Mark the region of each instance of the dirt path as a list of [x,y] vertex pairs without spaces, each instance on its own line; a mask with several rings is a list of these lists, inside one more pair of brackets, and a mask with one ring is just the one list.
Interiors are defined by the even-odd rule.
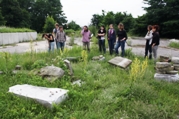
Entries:
[[[17,53],[21,53],[30,52],[31,50],[31,44],[28,42],[25,43],[19,43],[14,46],[4,46],[0,47],[0,52],[1,52],[5,51],[3,52]],[[169,42],[168,40],[161,40],[159,49],[158,50],[158,56],[163,55],[168,56],[172,57],[170,56],[175,56],[179,57],[179,51],[178,49],[168,48],[167,49]],[[143,57],[144,53],[145,49],[144,50],[145,44],[145,40],[143,38],[139,38],[137,39],[133,39],[132,42],[133,47],[126,45],[126,49],[132,48],[132,52],[137,55],[142,55]],[[47,41],[37,41],[39,42],[34,41],[32,46],[34,51],[39,52],[43,52],[48,50],[48,45]],[[80,45],[78,46],[82,46],[81,38],[76,38],[75,40],[75,44]],[[67,37],[67,45],[68,43],[70,39],[71,38]],[[66,45],[67,48],[71,48],[71,46]],[[119,50],[120,52],[120,49]]]

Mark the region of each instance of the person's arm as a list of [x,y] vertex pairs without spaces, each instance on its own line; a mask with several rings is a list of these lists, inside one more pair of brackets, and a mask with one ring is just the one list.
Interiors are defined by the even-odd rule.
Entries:
[[149,36],[148,33],[146,34],[145,39],[148,40],[152,39],[153,35],[152,36],[152,32],[151,30]]
[[81,33],[81,35],[84,35],[84,30],[82,30]]

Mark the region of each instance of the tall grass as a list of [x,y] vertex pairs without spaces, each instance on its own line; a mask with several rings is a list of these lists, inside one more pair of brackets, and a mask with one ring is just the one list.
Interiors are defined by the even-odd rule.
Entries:
[[175,48],[179,49],[179,42],[170,42],[169,46],[173,48]]

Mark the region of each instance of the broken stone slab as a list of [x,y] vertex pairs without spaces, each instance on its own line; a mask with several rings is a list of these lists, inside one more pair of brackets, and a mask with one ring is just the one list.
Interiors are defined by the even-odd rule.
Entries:
[[179,75],[177,74],[162,74],[156,73],[154,76],[155,79],[157,80],[161,80],[170,82],[174,82],[179,81]]
[[21,66],[20,65],[16,65],[15,70],[21,70]]
[[64,70],[58,67],[52,66],[47,66],[43,68],[41,68],[40,72],[40,76],[45,77],[51,77],[55,79],[59,79],[59,78],[63,77],[64,73],[65,73]]
[[35,100],[41,104],[47,107],[52,108],[53,106],[53,104],[59,104],[65,100],[68,96],[67,92],[69,91],[67,90],[66,90],[58,88],[52,88],[42,87],[34,86],[26,84],[22,85],[16,85],[9,88],[9,92],[10,92],[19,96],[20,96],[31,99]]
[[132,62],[133,61],[126,58],[120,57],[116,57],[108,61],[108,63],[118,66],[125,69],[126,68],[132,63]]
[[80,57],[66,57],[66,60],[73,62],[77,62],[81,59],[83,58]]
[[170,58],[166,56],[160,56],[160,62],[168,62]]
[[165,73],[170,74],[178,74],[178,71],[168,71]]
[[70,75],[73,75],[73,71],[70,61],[66,60],[64,60],[64,61],[66,65],[70,71]]
[[179,64],[179,57],[172,57],[171,61],[175,64]]
[[165,62],[157,62],[156,64],[156,68],[164,68],[171,67],[171,63]]
[[105,60],[105,57],[102,55],[98,56],[95,56],[91,59],[94,60],[99,60],[100,61]]

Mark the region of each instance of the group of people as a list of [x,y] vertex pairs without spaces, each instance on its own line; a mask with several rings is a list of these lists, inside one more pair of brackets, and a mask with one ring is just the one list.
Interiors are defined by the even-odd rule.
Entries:
[[61,26],[57,23],[56,22],[55,27],[53,30],[52,34],[50,33],[48,34],[46,33],[42,35],[42,38],[44,38],[48,40],[49,47],[48,51],[51,52],[49,51],[54,51],[55,46],[55,42],[56,44],[57,49],[59,49],[63,51],[65,45],[66,39],[66,34],[63,29],[63,26]]
[[[109,49],[109,51],[110,55],[114,54],[119,55],[119,47],[121,47],[121,56],[124,57],[125,55],[125,45],[126,41],[128,38],[127,34],[122,23],[119,23],[117,32],[114,28],[112,23],[109,25],[109,29],[106,31],[104,26],[101,26],[97,34],[97,37],[99,46],[99,50],[102,55],[102,53],[104,54],[106,53],[106,49],[105,45],[106,37],[105,37],[107,34],[107,38]],[[148,31],[145,37],[146,41],[145,50],[145,57],[149,57],[150,58],[148,59],[152,59],[152,52],[155,60],[156,60],[157,56],[157,50],[160,43],[159,26],[157,25],[149,25],[147,28]],[[47,39],[49,44],[49,51],[53,51],[54,50],[55,42],[56,42],[57,49],[61,49],[63,51],[65,45],[66,39],[66,35],[63,29],[64,28],[57,23],[56,24],[52,34],[43,34],[43,36],[42,37]],[[84,50],[88,50],[90,53],[90,40],[92,36],[91,32],[90,31],[87,26],[84,26],[81,32],[82,37],[83,47]],[[149,52],[149,56],[148,55]]]

